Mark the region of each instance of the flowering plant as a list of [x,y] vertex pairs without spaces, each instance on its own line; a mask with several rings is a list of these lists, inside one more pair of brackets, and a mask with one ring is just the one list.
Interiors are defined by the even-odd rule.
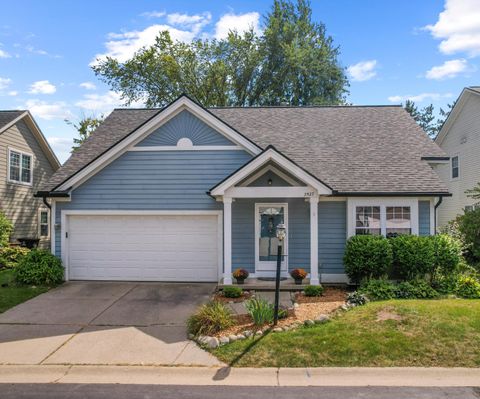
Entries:
[[238,280],[242,280],[246,279],[249,275],[249,272],[246,270],[241,268],[237,268],[232,274],[234,278]]
[[304,269],[300,268],[295,268],[297,269],[293,269],[290,273],[291,277],[295,279],[299,279],[302,280],[306,278],[307,274],[307,273]]

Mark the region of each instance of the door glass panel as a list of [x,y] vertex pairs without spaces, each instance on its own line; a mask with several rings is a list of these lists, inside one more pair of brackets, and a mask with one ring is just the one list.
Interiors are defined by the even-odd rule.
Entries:
[[[259,207],[260,233],[259,242],[259,261],[277,261],[278,240],[276,237],[276,228],[278,224],[285,223],[284,216],[285,214],[283,206],[266,206],[262,207]],[[282,241],[282,262],[284,259],[284,247]]]

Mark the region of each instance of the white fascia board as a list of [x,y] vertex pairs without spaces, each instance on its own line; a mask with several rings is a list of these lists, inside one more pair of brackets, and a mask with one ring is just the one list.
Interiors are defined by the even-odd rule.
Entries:
[[55,189],[60,191],[78,187],[81,184],[141,141],[151,133],[183,110],[187,110],[216,130],[227,137],[238,145],[242,146],[253,155],[260,153],[261,149],[211,114],[188,98],[184,96],[180,98],[162,111],[134,132],[126,137],[82,170]]
[[301,197],[306,198],[310,198],[314,196],[315,190],[314,188],[307,186],[298,186],[294,187],[231,187],[225,191],[225,197],[230,198],[279,198],[277,197],[286,198],[297,198]]
[[216,196],[221,196],[225,195],[226,190],[230,188],[247,177],[256,170],[269,161],[273,161],[277,163],[283,168],[297,178],[317,190],[319,195],[328,195],[333,194],[331,190],[319,181],[307,173],[302,169],[272,148],[270,148],[237,172],[218,186],[212,190],[211,195]]

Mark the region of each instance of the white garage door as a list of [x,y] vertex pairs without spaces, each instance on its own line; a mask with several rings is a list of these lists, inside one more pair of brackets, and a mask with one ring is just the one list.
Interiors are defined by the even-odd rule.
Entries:
[[218,219],[217,215],[167,215],[70,215],[68,219],[68,264],[69,280],[116,280],[139,281],[217,281],[218,277],[219,258]]

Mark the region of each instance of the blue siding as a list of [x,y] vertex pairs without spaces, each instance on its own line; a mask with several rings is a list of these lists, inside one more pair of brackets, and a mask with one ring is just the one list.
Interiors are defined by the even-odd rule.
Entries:
[[[72,195],[72,201],[68,203],[57,203],[57,223],[60,223],[60,211],[66,209],[87,210],[116,209],[127,210],[217,210],[222,209],[222,203],[216,201],[206,194],[209,189],[251,159],[251,155],[243,151],[232,150],[230,151],[206,151],[128,152],[113,162],[75,190]],[[56,253],[60,255],[60,232],[57,230],[56,243]]]
[[182,111],[147,137],[136,146],[175,146],[180,138],[188,138],[192,141],[193,145],[235,145],[234,143],[193,115],[188,111]]
[[291,184],[286,181],[272,171],[267,171],[266,173],[261,176],[249,185],[251,187],[262,187],[269,186],[268,181],[271,178],[272,182],[271,186],[284,187],[291,186]]
[[422,236],[426,236],[430,235],[430,202],[428,201],[419,201],[419,235]]
[[339,201],[325,202],[319,202],[318,216],[319,220],[319,265],[320,273],[333,274],[344,273],[343,258],[347,233],[346,228],[346,202],[337,202]]
[[255,273],[255,203],[267,203],[271,202],[276,203],[288,203],[289,248],[288,257],[289,270],[297,267],[301,267],[309,271],[310,267],[310,238],[309,203],[305,202],[303,198],[299,199],[276,199],[239,199],[233,202],[232,209],[232,269],[240,267],[247,269],[251,273]]

